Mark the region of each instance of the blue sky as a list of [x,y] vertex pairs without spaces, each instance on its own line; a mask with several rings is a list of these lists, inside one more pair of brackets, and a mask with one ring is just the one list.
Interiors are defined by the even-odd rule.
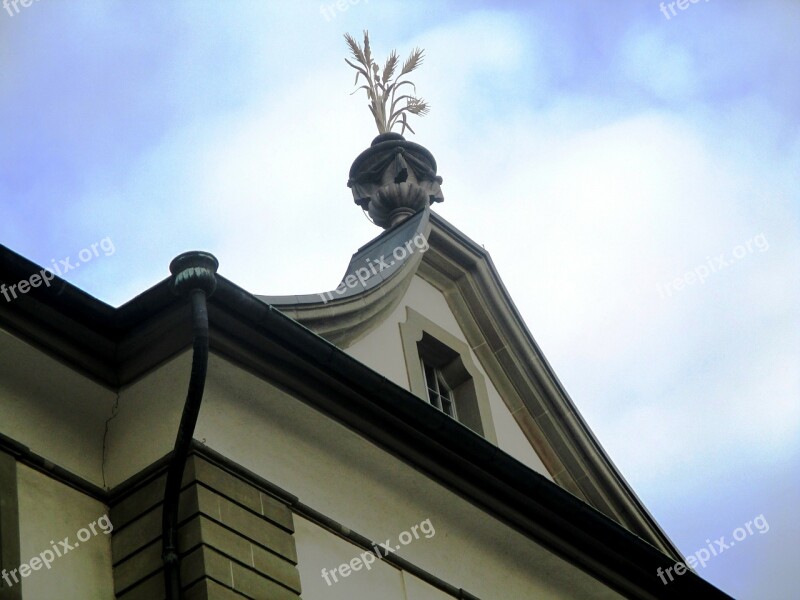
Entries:
[[375,54],[383,59],[393,47],[404,57],[417,45],[428,55],[413,81],[433,108],[409,137],[432,151],[438,162],[446,201],[435,209],[489,251],[520,311],[582,413],[622,472],[680,549],[687,555],[763,514],[770,526],[712,559],[700,574],[737,598],[794,598],[800,525],[800,226],[800,3],[702,0],[666,18],[655,1],[575,2],[462,2],[362,0],[342,10],[312,1],[136,2],[38,0],[12,16],[0,9],[0,242],[45,267],[109,237],[114,246],[64,275],[67,280],[112,305],[122,304],[166,276],[170,259],[186,249],[208,249],[220,259],[221,273],[255,294],[317,293],[335,287],[353,251],[380,232],[359,213],[345,184],[350,164],[376,134],[364,97],[353,90],[342,33],[369,29]]

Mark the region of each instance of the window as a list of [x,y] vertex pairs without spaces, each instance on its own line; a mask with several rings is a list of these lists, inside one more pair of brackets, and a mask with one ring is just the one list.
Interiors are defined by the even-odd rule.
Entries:
[[401,336],[411,392],[430,403],[431,405],[492,442],[497,443],[489,402],[488,391],[484,377],[472,357],[472,353],[468,345],[408,306],[406,322],[400,324]]
[[423,359],[422,366],[427,392],[429,402],[435,407],[451,417],[457,419],[455,402],[452,389],[447,384],[441,371],[433,366],[425,364]]

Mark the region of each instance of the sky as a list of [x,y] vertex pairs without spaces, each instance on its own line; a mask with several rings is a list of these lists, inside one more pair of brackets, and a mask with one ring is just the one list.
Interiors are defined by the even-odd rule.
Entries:
[[800,555],[800,172],[800,3],[793,0],[707,1],[662,7],[655,0],[575,1],[344,0],[339,3],[298,0],[156,1],[35,0],[29,7],[0,9],[0,243],[43,266],[63,268],[63,278],[111,305],[120,306],[167,276],[170,259],[189,249],[207,250],[219,257],[221,274],[256,295],[316,293],[335,288],[353,252],[380,232],[356,207],[346,183],[350,165],[377,133],[362,92],[355,93],[343,35],[368,29],[376,57],[425,48],[425,62],[413,75],[418,93],[432,105],[430,115],[412,119],[408,139],[424,145],[437,159],[445,201],[434,210],[488,250],[521,314],[582,414],[628,482],[685,556],[719,539],[743,538],[709,560],[697,573],[738,599],[797,599],[795,573]]

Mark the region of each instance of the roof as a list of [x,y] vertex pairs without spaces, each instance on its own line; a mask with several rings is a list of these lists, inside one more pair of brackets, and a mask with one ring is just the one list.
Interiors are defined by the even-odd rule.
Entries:
[[[656,569],[672,567],[675,560],[574,495],[525,466],[473,432],[348,355],[342,349],[262,299],[218,275],[218,287],[208,302],[211,351],[291,391],[304,401],[426,473],[434,479],[625,595],[638,598],[682,598],[693,592],[709,599],[729,597],[691,572],[665,587],[655,575]],[[0,327],[112,390],[144,375],[191,345],[188,303],[172,294],[168,278],[118,308],[113,308],[57,277],[49,287],[39,286],[13,302],[0,304]],[[486,287],[483,293],[505,294],[505,302],[510,302],[486,254],[438,217],[431,216],[430,251],[425,253],[425,264],[409,262],[381,284],[341,301],[342,305],[355,302],[367,311],[394,295],[381,288],[400,285],[412,269],[435,279],[435,271],[445,269],[448,258],[462,262],[477,255],[470,281],[461,281],[460,285]],[[0,245],[0,282],[15,283],[41,267]],[[570,400],[565,406],[571,429],[585,427]],[[513,342],[532,351],[537,362],[545,360],[529,333],[526,339]],[[502,326],[520,333],[521,317]],[[331,323],[336,321],[331,305],[321,302]],[[546,361],[525,367],[549,370]],[[344,306],[342,313],[352,319],[352,309]],[[369,306],[364,299],[372,293],[375,297]],[[321,307],[309,305],[309,315]],[[466,303],[480,303],[480,295]]]
[[[582,417],[532,335],[507,291],[487,251],[434,212],[425,210],[373,239],[354,254],[342,280],[356,284],[351,287],[340,284],[341,293],[315,294],[303,296],[258,296],[264,301],[276,307],[341,348],[346,348],[380,325],[402,300],[412,278],[418,275],[436,287],[445,297],[467,340],[528,440],[558,484],[677,560],[681,554],[650,514],[608,456]],[[429,246],[424,253],[418,252],[365,280],[363,285],[353,279],[358,270],[377,261],[390,264],[393,249],[403,248],[405,241],[424,235]]]

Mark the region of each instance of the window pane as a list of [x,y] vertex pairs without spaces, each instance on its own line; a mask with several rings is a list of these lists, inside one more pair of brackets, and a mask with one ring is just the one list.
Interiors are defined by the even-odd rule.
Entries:
[[450,388],[447,384],[444,378],[439,370],[436,370],[437,379],[436,378],[439,389],[441,393],[449,392]]
[[426,382],[429,389],[436,389],[437,383],[437,379],[435,371],[430,365],[424,364],[424,367]]
[[456,418],[456,411],[453,397],[453,393],[439,370],[421,360],[423,369],[428,398],[430,404],[451,417]]

